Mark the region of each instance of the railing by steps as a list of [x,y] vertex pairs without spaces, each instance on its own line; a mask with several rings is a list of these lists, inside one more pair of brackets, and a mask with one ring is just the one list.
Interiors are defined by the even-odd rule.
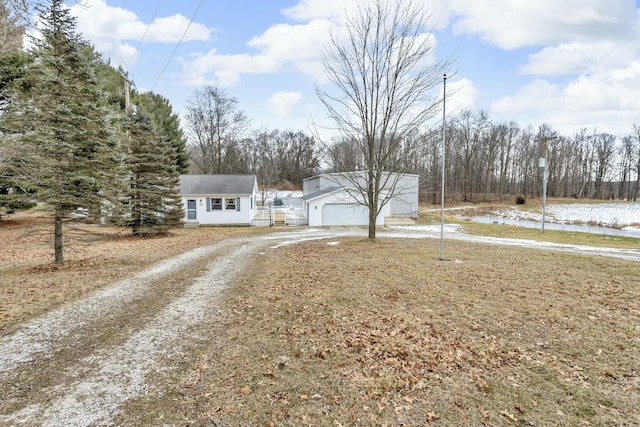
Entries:
[[272,207],[258,207],[252,221],[252,225],[259,226],[280,226],[303,225],[309,224],[305,209],[299,208],[293,208],[284,206],[280,207],[270,206]]

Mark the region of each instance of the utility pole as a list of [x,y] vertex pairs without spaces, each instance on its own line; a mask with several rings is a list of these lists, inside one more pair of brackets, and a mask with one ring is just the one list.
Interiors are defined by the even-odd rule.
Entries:
[[[127,120],[131,112],[131,103],[130,96],[131,86],[133,83],[122,71],[120,74],[124,81],[125,108],[125,116]],[[126,133],[128,139],[127,148],[127,153],[131,155],[131,135],[128,129]]]
[[546,200],[547,186],[547,148],[549,140],[553,140],[557,138],[556,136],[551,137],[543,137],[534,141],[537,142],[544,142],[543,157],[539,159],[539,167],[543,169],[542,207],[541,229],[541,233],[544,233],[545,225]]
[[130,97],[131,86],[133,83],[124,73],[120,73],[120,74],[124,81],[124,85],[125,105],[125,112],[128,114],[130,111],[131,106]]
[[442,127],[441,168],[441,207],[440,218],[441,222],[440,243],[440,260],[444,260],[444,204],[445,196],[444,198],[445,186],[445,153],[446,131],[446,85],[447,75],[446,72],[443,76],[443,118]]

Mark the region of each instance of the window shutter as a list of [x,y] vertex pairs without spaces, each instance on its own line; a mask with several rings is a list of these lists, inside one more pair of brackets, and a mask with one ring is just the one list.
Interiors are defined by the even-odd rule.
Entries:
[[240,197],[237,197],[236,200],[236,211],[240,211],[241,210],[240,207]]
[[206,211],[209,212],[211,211],[211,200],[208,196],[206,199]]

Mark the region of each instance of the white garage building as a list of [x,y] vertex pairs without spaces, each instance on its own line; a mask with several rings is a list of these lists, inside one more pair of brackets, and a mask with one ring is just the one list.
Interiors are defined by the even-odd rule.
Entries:
[[[308,226],[368,225],[368,208],[360,203],[356,197],[357,192],[348,190],[354,187],[354,180],[361,186],[365,184],[365,172],[350,172],[346,173],[322,174],[303,180],[303,199],[306,203]],[[417,216],[419,184],[419,176],[415,175],[384,172],[383,177],[387,184],[383,188],[381,197],[391,194],[391,199],[382,209],[376,220],[376,225],[384,225],[386,219],[393,217],[413,217]]]

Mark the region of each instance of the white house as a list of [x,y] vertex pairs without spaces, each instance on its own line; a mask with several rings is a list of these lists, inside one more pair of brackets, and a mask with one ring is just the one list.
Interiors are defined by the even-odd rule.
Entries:
[[258,191],[256,175],[181,175],[179,189],[183,202],[185,214],[184,220],[185,226],[208,225],[250,225],[255,214]]
[[[354,181],[361,187],[366,183],[366,176],[363,171],[323,174],[308,178],[303,181],[303,199],[306,203],[308,222],[310,226],[350,225],[368,225],[368,208],[358,201],[355,191],[348,191],[349,188],[355,188]],[[383,184],[380,198],[391,195],[389,202],[384,206],[376,219],[376,225],[384,225],[386,219],[392,217],[415,217],[418,208],[419,180],[418,175],[383,172]]]

